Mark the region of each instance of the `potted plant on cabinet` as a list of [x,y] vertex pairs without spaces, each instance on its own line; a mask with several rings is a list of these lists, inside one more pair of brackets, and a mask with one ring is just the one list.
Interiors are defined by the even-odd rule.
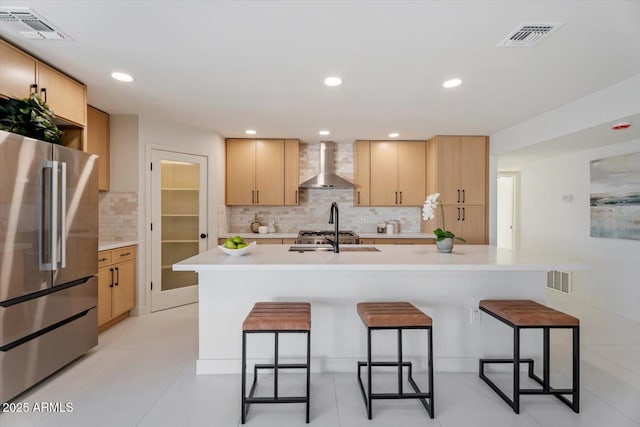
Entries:
[[451,231],[447,231],[445,227],[444,207],[442,203],[437,200],[440,195],[439,193],[435,193],[428,196],[427,197],[424,203],[423,210],[423,221],[429,221],[435,217],[435,211],[440,204],[442,221],[442,228],[436,228],[433,232],[436,237],[436,245],[439,252],[446,253],[451,253],[453,249],[454,238],[464,242],[463,238],[455,236]]
[[27,98],[21,100],[13,99],[0,99],[0,129],[19,134],[33,138],[58,144],[62,142],[62,132],[54,122],[54,113],[51,109],[37,94],[33,93]]

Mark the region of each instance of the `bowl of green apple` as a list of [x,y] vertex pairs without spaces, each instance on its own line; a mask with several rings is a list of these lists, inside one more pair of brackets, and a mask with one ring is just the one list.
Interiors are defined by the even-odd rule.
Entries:
[[256,242],[254,241],[250,243],[245,242],[241,236],[234,236],[226,239],[223,245],[218,245],[219,249],[228,255],[233,256],[237,256],[244,255],[250,252],[252,248],[256,245]]

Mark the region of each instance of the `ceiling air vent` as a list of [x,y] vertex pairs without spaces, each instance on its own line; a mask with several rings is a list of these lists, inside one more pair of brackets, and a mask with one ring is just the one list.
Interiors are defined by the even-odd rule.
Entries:
[[40,16],[33,10],[28,8],[12,8],[2,7],[0,10],[0,23],[8,27],[13,27],[18,33],[27,38],[32,39],[59,40],[71,40],[71,38],[53,26]]
[[500,47],[531,47],[560,27],[562,23],[528,23],[520,25],[514,30],[502,41],[497,45]]

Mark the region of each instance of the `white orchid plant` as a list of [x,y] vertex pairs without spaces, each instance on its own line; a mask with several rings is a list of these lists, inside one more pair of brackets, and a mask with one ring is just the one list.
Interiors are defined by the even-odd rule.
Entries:
[[444,207],[442,203],[437,200],[441,193],[433,193],[435,194],[428,195],[424,203],[422,214],[423,220],[428,221],[434,219],[436,209],[439,204],[441,208],[442,228],[435,228],[434,233],[438,242],[447,238],[454,238],[460,240],[464,242],[465,240],[460,237],[456,237],[451,231],[446,231],[445,227],[444,218]]

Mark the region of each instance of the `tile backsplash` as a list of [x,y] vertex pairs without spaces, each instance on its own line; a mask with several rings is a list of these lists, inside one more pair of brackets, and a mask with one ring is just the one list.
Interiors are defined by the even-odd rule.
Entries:
[[[338,203],[340,214],[340,229],[351,230],[361,233],[375,233],[377,222],[394,219],[401,222],[401,232],[420,232],[421,207],[354,207],[354,190],[316,190],[300,189],[300,206],[284,206],[270,207],[264,206],[222,207],[218,209],[219,233],[248,232],[250,224],[254,220],[255,212],[259,214],[260,222],[266,225],[272,219],[276,219],[277,232],[295,233],[302,229],[329,229],[333,227],[328,222],[330,205],[334,201]],[[316,175],[319,169],[319,144],[300,144],[300,183]],[[335,168],[337,174],[349,180],[353,180],[353,144],[337,144],[335,154]]]
[[122,192],[111,191],[99,193],[99,242],[130,241],[137,240],[138,192]]

